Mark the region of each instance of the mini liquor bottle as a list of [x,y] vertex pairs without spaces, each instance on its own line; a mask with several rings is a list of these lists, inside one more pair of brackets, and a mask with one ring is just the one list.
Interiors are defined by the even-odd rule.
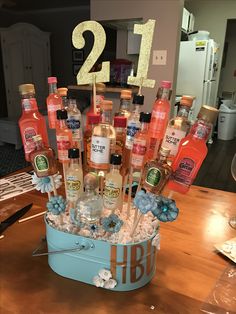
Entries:
[[162,90],[161,98],[157,99],[156,100],[153,106],[152,115],[151,121],[149,129],[150,143],[150,148],[153,152],[155,158],[155,154],[158,150],[158,148],[164,136],[169,118],[170,108],[171,108],[169,100],[170,89],[171,87],[171,82],[167,81],[162,81],[161,84],[161,92]]
[[115,116],[114,119],[114,126],[116,134],[116,140],[115,153],[118,154],[122,155],[124,150],[126,137],[126,128],[127,120],[125,116]]
[[91,147],[91,142],[92,134],[94,127],[98,125],[100,121],[100,114],[96,114],[91,112],[89,112],[87,116],[88,122],[87,128],[86,129],[84,133],[84,168],[85,172],[88,172],[90,168]]
[[170,189],[180,193],[186,193],[189,189],[193,182],[199,170],[201,165],[207,154],[208,149],[205,142],[208,137],[210,131],[209,124],[202,120],[198,120],[192,127],[189,134],[184,138],[180,141],[179,148],[178,152],[171,165],[173,172],[167,186]]
[[62,100],[57,90],[57,78],[55,77],[48,77],[49,90],[49,94],[46,101],[47,102],[48,120],[49,124],[49,128],[54,128],[55,130],[57,121],[56,111],[62,109]]
[[61,87],[57,89],[58,93],[61,97],[62,101],[62,109],[66,109],[68,104],[67,94],[68,90],[66,87]]
[[82,128],[81,119],[81,113],[77,106],[75,91],[71,90],[68,93],[68,100],[67,104],[68,104],[66,108],[68,117],[66,122],[67,126],[72,132],[72,146],[81,149],[82,133],[82,131],[81,126]]
[[210,144],[214,143],[213,142],[212,137],[213,129],[218,117],[219,110],[211,106],[203,105],[200,110],[197,117],[198,120],[204,120],[206,125],[207,123],[210,131],[209,132],[208,138],[205,140]]
[[19,120],[19,126],[26,160],[30,162],[29,156],[31,152],[35,150],[35,143],[32,138],[33,136],[37,135],[41,135],[44,146],[48,146],[48,139],[46,123],[45,119],[38,110],[37,102],[35,96],[35,89],[33,84],[23,84],[19,86],[19,91],[21,95],[22,114]]
[[44,146],[41,135],[37,135],[32,137],[33,140],[35,144],[35,150],[31,152],[29,156],[30,160],[35,172],[38,177],[42,177],[51,176],[57,173],[58,171],[57,165],[54,152],[52,148]]
[[76,206],[77,215],[79,218],[79,220],[85,223],[91,224],[98,223],[102,213],[103,207],[103,199],[96,191],[98,187],[98,178],[96,174],[92,173],[88,173],[84,178],[84,185],[85,191],[79,199]]
[[67,129],[66,121],[68,117],[67,115],[67,111],[64,109],[60,110],[57,110],[56,114],[57,112],[58,125],[56,129],[56,138],[57,142],[58,156],[59,162],[64,163],[69,163],[68,152],[68,148],[69,150],[72,146],[72,135],[71,130]]
[[108,168],[109,170],[110,154],[115,151],[116,137],[115,129],[111,124],[112,118],[111,120],[112,108],[112,101],[104,100],[101,105],[101,121],[99,125],[95,126],[92,133],[91,150],[91,156],[90,161],[91,159],[90,169],[96,171],[96,172],[103,171],[107,172]]
[[189,111],[192,105],[194,98],[195,97],[189,96],[183,96],[180,101],[180,108],[176,117],[170,120],[166,129],[165,135],[163,140],[162,145],[163,146],[170,149],[170,155],[168,159],[171,160],[175,157],[178,151],[179,144],[181,139],[185,137],[189,131],[191,126],[191,122],[188,119]]
[[106,174],[105,179],[105,186],[104,190],[103,199],[104,208],[107,209],[112,210],[113,213],[116,209],[120,209],[122,205],[122,198],[121,200],[122,192],[122,177],[120,173],[121,159],[121,155],[117,154],[112,154],[110,164],[111,164],[110,169],[110,171]]
[[83,191],[83,172],[81,167],[79,163],[79,158],[80,156],[79,149],[75,148],[72,148],[68,150],[68,156],[70,160],[69,166],[68,167],[66,171],[65,183],[66,193],[66,198],[67,200],[70,204],[71,208],[75,208],[75,205],[78,200],[78,198],[82,195]]
[[123,116],[127,118],[128,119],[131,113],[131,104],[132,92],[133,91],[124,89],[125,90],[121,90],[120,101],[120,105],[119,112],[115,115],[122,116]]
[[172,170],[170,166],[168,165],[167,160],[170,151],[169,149],[162,146],[160,150],[156,159],[146,162],[143,173],[141,181],[141,187],[150,192],[156,194],[160,194],[165,186],[171,174]]
[[137,169],[141,170],[144,164],[145,160],[145,156],[147,151],[147,147],[149,147],[149,138],[148,134],[149,126],[151,118],[151,113],[147,113],[141,112],[140,117],[141,129],[135,134],[134,138],[133,147],[131,155],[131,165],[133,169]]

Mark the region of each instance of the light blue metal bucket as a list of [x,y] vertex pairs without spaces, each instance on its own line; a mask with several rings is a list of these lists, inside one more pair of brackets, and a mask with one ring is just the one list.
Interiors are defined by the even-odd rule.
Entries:
[[117,286],[111,290],[120,291],[127,291],[137,289],[147,284],[154,276],[156,268],[156,248],[151,243],[154,236],[147,240],[138,243],[134,243],[125,245],[121,244],[112,244],[108,242],[84,237],[60,231],[49,225],[45,218],[46,228],[46,233],[48,248],[48,252],[57,252],[57,254],[48,254],[48,262],[53,271],[62,276],[90,284],[94,285],[93,278],[98,275],[99,271],[102,269],[110,270],[113,278],[117,281]]

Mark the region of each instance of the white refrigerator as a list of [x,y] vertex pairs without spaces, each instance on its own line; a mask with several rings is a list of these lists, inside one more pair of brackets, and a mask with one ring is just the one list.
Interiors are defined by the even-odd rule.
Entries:
[[191,119],[195,120],[202,105],[216,106],[217,91],[216,88],[216,75],[218,67],[218,53],[219,45],[211,39],[207,40],[185,41],[180,43],[179,60],[177,79],[176,96],[187,95],[191,95],[196,97],[190,114]]

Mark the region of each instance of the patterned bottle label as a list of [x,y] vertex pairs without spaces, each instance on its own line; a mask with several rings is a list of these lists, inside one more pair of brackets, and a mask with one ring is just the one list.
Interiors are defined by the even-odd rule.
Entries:
[[56,137],[57,141],[58,157],[59,160],[62,161],[69,161],[68,154],[68,150],[71,146],[70,140],[69,136],[63,135],[57,135]]
[[131,165],[134,167],[142,167],[144,161],[144,157],[147,149],[147,141],[142,139],[134,139],[133,147],[132,151],[131,160]]
[[96,164],[109,164],[110,150],[110,140],[109,138],[94,136],[92,136],[91,147],[91,161]]
[[39,154],[34,157],[34,163],[36,168],[38,172],[42,172],[50,170],[49,169],[49,163],[48,159],[45,155]]
[[35,143],[32,138],[34,136],[38,133],[36,131],[33,127],[29,127],[24,130],[24,139],[23,137],[24,144],[23,142],[25,153],[29,153],[33,151],[35,148]]
[[75,115],[71,115],[67,120],[67,127],[72,131],[72,135],[73,141],[80,141],[82,139],[81,132],[81,123],[79,117]]
[[192,173],[196,165],[194,161],[190,158],[183,158],[179,163],[179,164],[176,170],[173,175],[174,180],[182,184],[187,185],[191,185],[193,180],[192,175]]
[[159,183],[161,179],[161,173],[159,169],[154,167],[150,168],[147,172],[147,174],[145,180],[146,183],[151,186],[154,187],[158,186]]
[[165,136],[162,145],[165,147],[170,149],[170,155],[174,156],[177,154],[179,145],[181,139],[185,137],[186,133],[185,131],[179,130],[176,129],[172,127],[168,127],[166,130]]
[[137,122],[132,121],[128,121],[126,137],[126,142],[125,144],[126,148],[131,149],[133,148],[133,143],[135,134],[140,130],[139,124],[135,123]]
[[104,206],[109,209],[116,209],[118,206],[119,205],[120,189],[113,181],[109,180],[106,183],[104,190]]
[[58,105],[52,104],[48,104],[47,107],[48,112],[54,112],[61,109],[62,108],[61,104],[56,104]]
[[23,99],[22,102],[23,109],[26,111],[31,111],[32,109],[31,103],[29,99]]
[[67,193],[67,199],[70,201],[76,201],[78,198],[79,192],[81,187],[81,183],[80,179],[79,181],[77,176],[69,175],[66,177]]

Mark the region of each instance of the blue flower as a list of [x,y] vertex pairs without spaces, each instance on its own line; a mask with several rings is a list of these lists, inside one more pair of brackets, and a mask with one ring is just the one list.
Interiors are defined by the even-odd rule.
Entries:
[[55,215],[58,215],[65,211],[66,207],[66,200],[61,196],[54,196],[52,197],[51,197],[49,201],[48,201],[46,205],[48,209],[48,211]]
[[[38,176],[34,173],[33,172],[32,179],[32,184],[36,184],[35,189],[41,192],[42,193],[48,192],[52,192],[53,190],[53,186],[51,180],[51,178],[47,176],[45,177],[36,177]],[[61,183],[60,179],[61,181],[62,176],[58,174],[54,174],[53,177],[55,183],[56,189],[58,189],[62,183]]]
[[142,214],[146,214],[149,211],[155,210],[157,208],[156,197],[154,194],[150,193],[146,193],[142,190],[140,190],[136,195],[133,202],[136,207],[140,210]]
[[114,233],[119,232],[123,224],[123,222],[116,214],[112,214],[107,217],[102,218],[101,221],[102,226],[105,231],[108,232]]
[[156,202],[157,206],[156,208],[152,210],[153,215],[159,220],[163,222],[172,221],[173,221],[177,218],[179,211],[179,210],[176,206],[176,204],[174,200],[158,195],[160,196],[156,196]]

